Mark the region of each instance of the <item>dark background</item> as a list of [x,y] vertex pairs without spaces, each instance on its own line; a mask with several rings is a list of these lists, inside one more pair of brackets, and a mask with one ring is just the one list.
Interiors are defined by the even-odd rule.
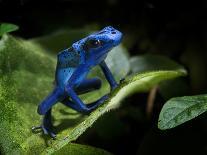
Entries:
[[[86,25],[92,24],[96,24],[102,27],[111,25],[121,30],[125,34],[124,43],[131,55],[149,54],[158,54],[167,56],[188,68],[189,76],[180,80],[181,82],[174,87],[170,88],[169,94],[165,97],[158,91],[152,112],[150,116],[146,112],[147,93],[134,95],[126,99],[122,107],[118,110],[108,113],[97,122],[94,127],[89,130],[76,141],[79,143],[87,144],[105,149],[115,154],[138,154],[142,155],[151,154],[207,154],[207,117],[205,114],[196,119],[169,131],[161,131],[157,129],[157,120],[162,106],[169,97],[200,94],[206,93],[207,81],[207,19],[207,1],[195,1],[191,2],[177,1],[161,1],[139,0],[135,1],[125,0],[108,0],[104,1],[92,0],[53,0],[49,1],[31,0],[0,0],[0,22],[7,22],[16,24],[20,26],[20,30],[12,34],[25,38],[29,38],[36,37],[48,34],[58,29],[66,27],[75,28],[80,28]],[[174,93],[185,87],[180,93]]]

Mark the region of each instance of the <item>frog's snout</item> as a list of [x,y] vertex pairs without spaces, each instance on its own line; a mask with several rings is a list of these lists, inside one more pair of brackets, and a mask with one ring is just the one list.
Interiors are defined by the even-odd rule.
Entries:
[[113,36],[112,36],[114,41],[114,44],[113,42],[114,46],[120,45],[119,44],[121,43],[123,36],[121,32],[117,30],[113,30],[115,31],[112,31],[112,35],[115,35]]
[[117,46],[119,44],[121,44],[119,43],[123,40],[122,39],[123,36],[121,32],[111,26],[109,26],[104,29],[108,29],[106,30],[110,33],[110,37],[113,41],[113,46]]
[[113,46],[117,46],[122,41],[122,37],[123,37],[122,33],[113,27],[112,26],[108,26],[104,28],[103,31],[106,32],[107,32],[107,34],[110,38],[111,41],[112,39],[112,44]]

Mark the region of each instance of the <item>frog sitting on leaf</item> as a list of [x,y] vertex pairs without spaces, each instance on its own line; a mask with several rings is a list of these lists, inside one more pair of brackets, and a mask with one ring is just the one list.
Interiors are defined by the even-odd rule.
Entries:
[[101,88],[101,80],[97,78],[86,79],[87,75],[94,66],[99,65],[101,68],[106,78],[110,85],[111,90],[115,89],[118,85],[113,76],[110,70],[105,63],[105,59],[109,51],[114,47],[120,44],[122,37],[122,33],[114,28],[109,26],[98,32],[92,34],[74,43],[71,47],[60,52],[57,56],[57,64],[55,76],[55,87],[51,94],[48,95],[40,104],[37,111],[40,115],[44,115],[42,125],[37,127],[33,127],[33,130],[37,130],[42,129],[43,133],[49,135],[53,138],[57,137],[52,130],[53,127],[51,119],[51,114],[52,106],[59,102],[63,103],[64,105],[73,109],[79,112],[88,114],[96,108],[101,104],[107,99],[108,99],[108,95],[105,95],[93,103],[85,104],[81,100],[78,95],[94,90]]

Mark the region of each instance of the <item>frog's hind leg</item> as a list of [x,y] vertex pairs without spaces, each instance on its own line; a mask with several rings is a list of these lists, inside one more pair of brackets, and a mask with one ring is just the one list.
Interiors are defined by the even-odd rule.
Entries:
[[83,94],[91,91],[96,90],[100,88],[101,88],[101,80],[98,78],[93,78],[89,79],[84,79],[79,86],[75,89],[76,93],[80,95],[81,94]]
[[95,109],[106,100],[108,99],[108,95],[106,95],[102,97],[96,101],[88,104],[80,104],[76,102],[71,101],[69,98],[66,98],[60,102],[62,103],[66,106],[71,108],[75,110],[84,114],[88,114],[89,113]]
[[90,113],[93,110],[98,107],[98,105],[102,104],[108,97],[108,95],[106,95],[102,97],[96,101],[92,103],[86,104],[84,104],[78,96],[77,94],[81,94],[89,92],[93,90],[99,89],[101,86],[101,80],[97,78],[92,78],[94,79],[85,79],[78,87],[73,90],[74,89],[67,89],[67,92],[71,100],[68,98],[66,98],[60,102],[64,103],[63,104],[79,112],[86,114]]

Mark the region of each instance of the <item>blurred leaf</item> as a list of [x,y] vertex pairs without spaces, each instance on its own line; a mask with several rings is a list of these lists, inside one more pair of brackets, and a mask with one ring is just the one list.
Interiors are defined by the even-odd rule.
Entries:
[[[6,154],[32,154],[49,153],[53,153],[59,150],[65,146],[72,144],[69,142],[76,140],[87,128],[91,127],[98,118],[106,112],[119,106],[121,101],[131,93],[147,91],[156,84],[164,80],[174,78],[186,74],[183,70],[178,69],[150,72],[142,74],[137,74],[132,77],[127,77],[125,81],[114,91],[110,95],[110,99],[94,111],[88,116],[83,115],[61,104],[55,105],[53,109],[54,123],[58,135],[55,141],[46,136],[33,134],[31,131],[31,126],[38,125],[41,121],[40,116],[36,113],[37,106],[53,87],[52,83],[54,79],[54,75],[56,63],[56,58],[47,51],[41,44],[30,41],[21,40],[5,34],[0,42],[0,102],[1,106],[0,111],[0,143],[1,153]],[[109,56],[109,61],[107,62],[116,78],[119,79],[127,75],[129,68],[128,59],[124,51],[122,46],[114,49]],[[87,102],[108,93],[108,83],[103,79],[103,88],[97,91],[82,96],[85,102]],[[98,76],[103,77],[98,67],[92,71],[91,76]],[[114,63],[114,65],[110,65],[110,63]]]
[[202,94],[206,92],[207,85],[206,81],[207,75],[207,62],[206,60],[207,56],[206,51],[201,48],[202,47],[198,45],[191,42],[190,41],[187,45],[185,52],[182,54],[181,58],[181,62],[186,65],[189,70],[189,78],[190,82],[191,90],[194,94]]
[[137,56],[133,57],[130,59],[131,69],[133,73],[138,73],[150,71],[163,70],[179,70],[183,72],[185,72],[185,69],[180,65],[175,62],[164,56],[154,55],[143,55],[141,56]]
[[56,31],[49,35],[41,37],[30,39],[30,41],[36,43],[34,44],[39,44],[49,51],[50,52],[57,53],[62,50],[71,46],[72,44],[73,43],[81,39],[86,36],[92,32],[92,30],[88,28],[85,28],[81,29],[64,29]]
[[[164,56],[158,55],[144,55],[140,56],[136,56],[131,58],[130,61],[131,68],[133,73],[137,73],[136,72],[140,73],[149,71],[162,70],[170,70],[174,69],[179,70],[183,72],[185,72],[185,71],[184,67],[178,64],[174,61]],[[187,93],[188,89],[188,87],[186,81],[183,77],[177,77],[179,78],[169,80],[167,81],[163,81],[159,86],[159,91],[163,98],[168,99],[172,97],[183,95]],[[178,89],[179,86],[179,91]]]
[[165,81],[163,81],[159,86],[159,91],[162,96],[165,100],[167,100],[173,97],[183,96],[188,94],[189,92],[189,88],[190,90],[187,80],[183,77],[179,77],[171,80]]
[[198,116],[207,111],[207,95],[198,95],[196,96],[188,96],[173,98],[168,101],[163,107],[160,114],[159,119],[158,125],[159,129],[163,130],[173,128],[177,126]]
[[2,23],[0,26],[0,36],[4,35],[3,34],[15,31],[19,29],[20,28],[16,25],[8,23]]

